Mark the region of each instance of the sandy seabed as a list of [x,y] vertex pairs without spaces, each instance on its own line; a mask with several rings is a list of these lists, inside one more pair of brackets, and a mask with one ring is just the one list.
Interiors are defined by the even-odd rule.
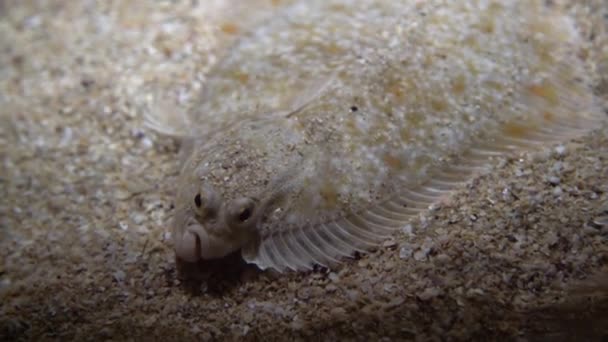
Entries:
[[[291,338],[321,340],[437,340],[464,339],[539,340],[599,339],[608,336],[608,281],[602,276],[608,255],[608,129],[606,125],[584,137],[539,151],[497,160],[489,172],[474,179],[374,251],[329,270],[320,269],[307,273],[277,275],[229,260],[205,280],[198,276],[198,265],[176,265],[166,224],[172,213],[172,193],[178,169],[177,143],[142,128],[142,112],[153,89],[166,89],[178,105],[186,103],[200,91],[206,69],[218,58],[214,53],[222,44],[210,27],[231,16],[212,15],[226,10],[227,0],[201,1],[0,1],[0,340],[286,340]],[[605,101],[608,93],[608,9],[598,0],[587,0],[570,6],[589,40],[589,60],[597,71],[596,93]],[[255,0],[261,12],[270,11],[272,1]],[[235,26],[224,23],[223,33],[234,34]]]

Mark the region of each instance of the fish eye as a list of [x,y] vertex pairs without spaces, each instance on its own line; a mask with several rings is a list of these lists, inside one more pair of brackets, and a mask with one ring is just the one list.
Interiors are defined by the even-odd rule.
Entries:
[[249,223],[254,215],[256,207],[256,201],[250,198],[242,198],[236,200],[231,203],[227,209],[227,215],[226,219],[230,224],[238,226]]
[[200,191],[196,193],[193,199],[194,204],[195,208],[194,209],[198,217],[203,218],[207,218],[211,219],[215,217],[218,211],[219,207],[219,201],[217,197],[213,191],[207,187],[203,187]]
[[252,212],[252,208],[248,207],[245,207],[241,212],[238,217],[241,222],[244,222],[248,220],[251,216]]

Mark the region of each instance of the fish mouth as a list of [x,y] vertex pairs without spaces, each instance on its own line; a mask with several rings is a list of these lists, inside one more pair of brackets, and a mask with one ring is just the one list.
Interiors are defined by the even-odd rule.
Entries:
[[181,234],[176,234],[174,242],[174,247],[177,257],[182,260],[188,262],[197,262],[200,260],[208,260],[222,258],[238,249],[238,245],[227,236],[218,236],[214,234],[210,234],[204,226],[193,219],[192,221],[188,222],[185,228]]
[[206,234],[202,225],[189,224],[182,233],[174,234],[174,247],[177,257],[182,260],[188,262],[198,262],[202,257],[201,253],[202,241]]

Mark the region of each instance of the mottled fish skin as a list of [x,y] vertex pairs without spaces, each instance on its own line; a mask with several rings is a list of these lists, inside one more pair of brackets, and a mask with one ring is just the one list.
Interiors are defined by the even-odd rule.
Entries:
[[583,134],[602,119],[594,105],[584,64],[577,56],[582,43],[571,20],[534,0],[508,1],[476,0],[461,1],[311,0],[297,1],[241,37],[207,77],[204,93],[188,115],[188,136],[192,141],[192,150],[182,168],[172,232],[177,256],[185,261],[218,258],[241,249],[246,260],[263,268],[305,270],[316,264],[329,266],[356,252],[370,249],[488,162],[488,157],[529,149]]

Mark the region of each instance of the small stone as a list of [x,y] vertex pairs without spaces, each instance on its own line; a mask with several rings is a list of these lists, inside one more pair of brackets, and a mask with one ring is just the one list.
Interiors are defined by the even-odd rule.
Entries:
[[99,337],[106,339],[107,339],[111,338],[113,334],[113,330],[109,327],[104,327],[100,329],[98,333],[99,333]]
[[126,276],[125,272],[121,270],[118,270],[113,273],[113,276],[116,282],[120,283],[123,282]]
[[122,229],[124,231],[128,230],[128,224],[126,222],[122,221],[120,221],[119,224],[120,229]]
[[249,325],[245,324],[242,328],[242,336],[246,336],[250,330],[251,329]]
[[502,191],[502,196],[504,201],[507,202],[511,201],[512,198],[510,189],[508,188],[504,188]]
[[311,292],[309,288],[303,288],[297,292],[297,295],[298,299],[306,301],[307,300],[310,298],[311,298]]
[[598,216],[593,219],[593,223],[601,227],[606,226],[608,226],[608,212],[607,214],[601,215]]
[[561,173],[564,168],[564,163],[560,161],[558,161],[553,164],[550,170],[555,173]]
[[95,84],[95,80],[91,78],[87,78],[86,77],[82,78],[80,83],[83,88],[87,89],[94,85]]
[[481,289],[477,288],[472,288],[468,290],[467,290],[466,294],[468,297],[472,297],[483,296],[485,292]]
[[301,320],[296,316],[292,322],[290,324],[291,329],[296,330],[296,331],[301,330],[305,327],[304,322]]
[[555,151],[557,155],[562,156],[566,154],[566,147],[563,145],[559,145],[555,147]]
[[435,287],[430,287],[425,289],[422,293],[418,295],[418,298],[423,301],[427,301],[440,295],[441,294],[441,290],[439,288]]
[[423,216],[421,217],[420,218],[420,228],[421,230],[425,230],[431,223],[432,218],[430,218],[427,216]]
[[325,287],[325,290],[330,293],[337,291],[337,286],[333,284],[330,284]]
[[357,301],[359,299],[360,295],[361,294],[357,291],[355,290],[349,290],[346,292],[346,296],[350,299],[349,300],[353,301]]
[[416,261],[420,261],[425,260],[428,254],[429,253],[423,250],[419,250],[414,253],[414,258]]
[[412,225],[413,224],[406,224],[402,229],[403,233],[409,236],[413,235],[414,229]]
[[383,247],[388,248],[390,249],[395,247],[396,245],[397,247],[397,242],[394,240],[388,240],[383,243]]
[[413,247],[407,243],[400,248],[399,257],[402,259],[406,259],[412,256],[413,252]]
[[329,273],[328,277],[331,281],[335,283],[339,281],[340,279],[340,278],[337,273],[332,272],[330,273]]
[[137,225],[140,225],[146,218],[146,216],[144,214],[140,213],[134,213],[129,216],[131,216],[131,220]]
[[391,261],[387,261],[384,265],[384,269],[385,271],[389,271],[393,269],[395,267],[395,263]]
[[393,308],[398,307],[405,302],[405,298],[401,297],[402,296],[397,296],[390,300],[390,302],[386,303],[384,306],[384,308]]
[[335,307],[331,309],[330,314],[335,317],[339,318],[344,316],[346,314],[346,310],[344,308],[340,307]]
[[452,258],[448,255],[444,254],[439,254],[433,259],[439,264],[448,264],[451,259]]
[[131,197],[132,196],[131,192],[128,191],[122,188],[119,188],[114,191],[114,195],[116,199],[121,200],[125,200]]
[[556,186],[554,185],[559,185],[561,181],[559,177],[553,176],[551,176],[547,178],[547,179],[550,184]]
[[248,311],[244,313],[242,317],[243,321],[243,322],[248,323],[252,322],[254,318],[254,314],[250,311]]
[[361,260],[357,263],[359,267],[364,268],[366,268],[369,264],[370,263],[366,260],[364,259],[362,260]]
[[394,284],[385,284],[383,287],[384,291],[388,293],[390,293],[394,292],[394,291],[397,286]]
[[143,321],[143,326],[148,328],[153,326],[157,321],[158,319],[156,315],[152,315]]
[[147,137],[143,137],[140,141],[140,146],[144,149],[148,149],[152,147],[154,145],[152,140],[151,139]]

